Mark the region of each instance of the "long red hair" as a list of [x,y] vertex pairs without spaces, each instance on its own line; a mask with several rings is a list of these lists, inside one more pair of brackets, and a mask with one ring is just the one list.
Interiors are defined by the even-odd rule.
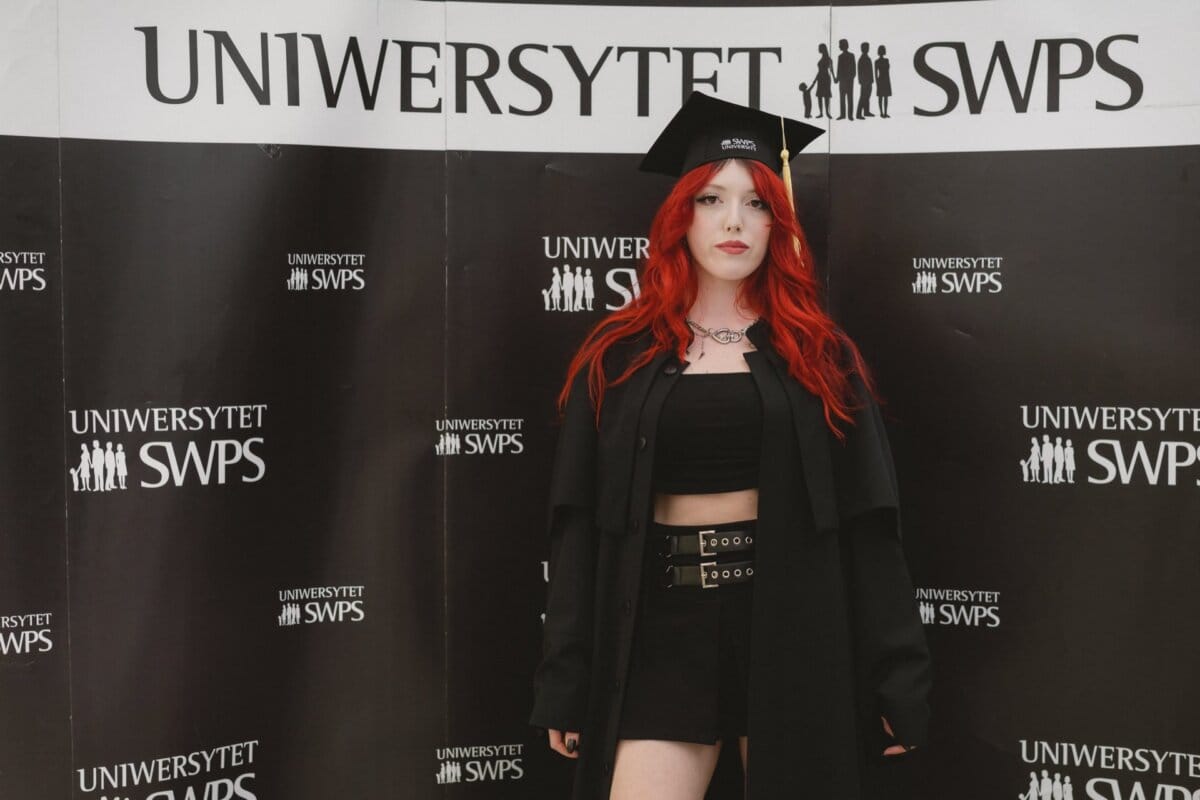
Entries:
[[[773,218],[764,263],[741,283],[736,296],[739,306],[748,308],[769,325],[772,345],[787,363],[789,374],[823,401],[825,422],[839,439],[845,438],[835,423],[835,418],[854,423],[850,413],[857,408],[848,376],[857,371],[871,395],[880,400],[859,349],[821,307],[818,282],[806,237],[790,206],[782,179],[764,164],[746,159],[758,197],[768,205]],[[640,294],[631,302],[594,325],[570,363],[565,383],[557,399],[560,412],[564,407],[577,373],[587,365],[589,391],[596,408],[597,422],[607,384],[602,364],[604,354],[616,341],[649,329],[653,342],[612,383],[619,384],[666,349],[683,361],[693,334],[684,319],[697,296],[697,279],[685,238],[693,218],[696,195],[728,161],[718,161],[700,165],[682,176],[659,208],[650,227],[648,254],[639,276]],[[793,236],[802,243],[799,255],[793,250]]]

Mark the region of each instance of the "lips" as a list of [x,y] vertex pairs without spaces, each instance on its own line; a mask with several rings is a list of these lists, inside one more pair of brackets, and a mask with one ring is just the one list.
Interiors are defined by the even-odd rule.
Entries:
[[744,252],[749,249],[748,245],[738,242],[724,242],[716,245],[716,248],[730,254],[739,254]]

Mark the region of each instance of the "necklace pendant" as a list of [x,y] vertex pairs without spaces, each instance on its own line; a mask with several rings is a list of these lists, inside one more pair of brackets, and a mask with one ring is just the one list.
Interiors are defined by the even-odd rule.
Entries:
[[725,344],[737,342],[741,340],[743,335],[741,331],[737,331],[726,328],[722,328],[711,331],[712,338],[720,343]]

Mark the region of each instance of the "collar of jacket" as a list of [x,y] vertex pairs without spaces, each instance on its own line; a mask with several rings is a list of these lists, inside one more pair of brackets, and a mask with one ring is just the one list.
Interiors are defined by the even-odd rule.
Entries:
[[[830,432],[824,420],[824,409],[821,400],[792,377],[788,371],[786,362],[771,344],[769,326],[761,318],[747,329],[746,335],[775,371],[787,394],[802,462],[802,469],[813,512],[815,528],[819,531],[836,532],[840,524],[830,448]],[[629,378],[616,427],[632,456],[638,420],[647,397],[655,381],[667,364],[674,364],[680,371],[692,362],[678,360],[670,351],[663,351]],[[635,340],[629,358],[635,357],[652,343],[648,330]]]
[[801,456],[803,471],[813,511],[817,531],[837,531],[840,523],[838,512],[830,447],[830,432],[824,419],[824,406],[821,400],[790,375],[786,362],[770,342],[770,330],[765,320],[759,319],[747,331],[747,337],[774,368],[787,393],[793,417],[793,421]]

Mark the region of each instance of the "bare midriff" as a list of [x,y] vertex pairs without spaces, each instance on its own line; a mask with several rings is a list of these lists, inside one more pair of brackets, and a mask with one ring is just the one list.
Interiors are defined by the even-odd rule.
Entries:
[[742,490],[704,494],[674,494],[656,493],[654,497],[654,521],[662,524],[673,525],[701,525],[757,519],[758,488],[751,488]]

